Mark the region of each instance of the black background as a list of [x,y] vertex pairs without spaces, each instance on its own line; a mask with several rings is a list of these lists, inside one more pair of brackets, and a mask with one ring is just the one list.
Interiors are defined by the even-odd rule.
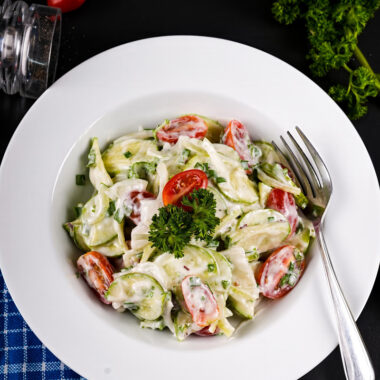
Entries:
[[[62,37],[59,62],[57,72],[57,78],[85,60],[105,50],[124,43],[149,37],[180,34],[209,36],[223,38],[247,44],[272,54],[290,64],[309,76],[308,64],[305,58],[308,48],[305,32],[302,23],[286,27],[277,23],[271,15],[271,1],[254,0],[248,1],[238,0],[222,1],[118,0],[110,1],[88,0],[81,8],[63,15]],[[380,374],[380,302],[376,299],[380,288],[379,275],[368,302],[357,322],[372,358],[376,373]],[[17,95],[11,97],[0,93],[0,123],[1,129],[0,152],[2,157],[10,139],[20,121],[33,103],[33,100],[23,99]],[[354,123],[370,154],[378,175],[380,171],[380,151],[379,147],[380,125],[380,96],[369,105],[369,111],[366,117]],[[375,18],[370,22],[360,38],[359,45],[375,71],[380,72],[380,9]],[[305,380],[320,379],[344,379],[339,350],[335,349],[322,363],[302,378]],[[328,79],[313,79],[323,88],[327,88]],[[294,357],[294,362],[290,362],[288,366],[296,366],[299,359]],[[334,79],[338,74],[333,72],[329,79]],[[43,5],[44,1],[34,1]],[[249,376],[254,376],[254,370]]]

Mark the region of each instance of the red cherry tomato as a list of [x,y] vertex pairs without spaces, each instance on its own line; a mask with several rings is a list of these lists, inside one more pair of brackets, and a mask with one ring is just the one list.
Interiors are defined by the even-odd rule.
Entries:
[[218,319],[219,313],[219,307],[209,287],[204,284],[198,276],[188,276],[183,279],[181,286],[186,306],[191,315],[193,320],[198,326],[203,327],[209,326],[214,321]]
[[131,213],[129,217],[135,224],[138,224],[141,220],[141,202],[142,200],[151,199],[155,199],[155,197],[152,193],[145,191],[139,192],[141,191],[133,191],[128,194],[128,195],[125,201],[126,206],[131,207]]
[[209,331],[209,327],[211,326],[207,326],[196,332],[194,334],[199,336],[206,337],[214,336],[218,334],[219,334],[219,328],[216,328],[214,332],[213,333]]
[[77,261],[77,266],[79,271],[86,281],[87,281],[88,285],[96,291],[101,301],[106,304],[110,304],[110,302],[106,300],[104,294],[108,289],[113,280],[113,269],[107,258],[98,252],[94,251],[91,251],[79,257]]
[[[231,120],[227,126],[223,135],[222,140],[224,144],[229,146],[235,150],[243,161],[247,161],[249,166],[254,164],[253,158],[249,148],[249,145],[251,142],[248,132],[246,128],[240,121],[236,120]],[[247,173],[249,174],[253,171],[250,169],[246,169]]]
[[63,13],[72,11],[80,7],[86,1],[84,0],[47,0],[47,5],[53,7],[60,8]]
[[172,204],[187,209],[181,203],[181,199],[185,196],[191,193],[193,190],[203,188],[203,189],[207,188],[208,183],[208,179],[206,174],[201,170],[195,169],[191,169],[177,174],[170,179],[164,187],[162,196],[164,205]]
[[170,121],[159,129],[156,134],[157,138],[162,141],[171,143],[173,144],[177,142],[180,136],[187,136],[191,138],[195,138],[200,139],[204,138],[207,132],[208,128],[204,120],[197,116],[193,115],[186,115]]
[[283,246],[274,251],[263,264],[258,275],[258,282],[263,295],[268,298],[275,299],[282,297],[295,287],[303,273],[305,266],[305,262],[303,254],[298,251],[297,260],[295,256],[295,252],[296,248],[292,246]]
[[273,209],[283,214],[287,219],[289,223],[291,228],[291,233],[290,231],[289,237],[293,235],[296,229],[298,223],[298,219],[299,219],[295,202],[293,195],[280,189],[272,189],[269,195],[266,203],[266,207]]

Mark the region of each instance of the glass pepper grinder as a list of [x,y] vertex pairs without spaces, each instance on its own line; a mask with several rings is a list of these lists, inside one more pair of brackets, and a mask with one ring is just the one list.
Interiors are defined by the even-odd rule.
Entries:
[[23,1],[17,1],[5,0],[0,7],[0,86],[3,91],[8,94],[20,93],[22,97],[37,98],[54,82],[60,42],[61,24],[61,9],[34,4],[30,6]]

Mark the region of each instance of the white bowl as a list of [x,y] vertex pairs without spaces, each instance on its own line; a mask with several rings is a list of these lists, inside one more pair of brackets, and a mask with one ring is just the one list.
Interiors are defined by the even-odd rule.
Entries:
[[[135,130],[137,126],[154,127],[164,119],[191,112],[222,120],[237,118],[248,126],[253,136],[271,141],[296,125],[300,126],[319,150],[333,177],[334,192],[326,223],[326,237],[339,279],[354,314],[357,318],[371,291],[379,265],[380,243],[377,237],[380,225],[380,200],[377,179],[366,149],[350,122],[336,104],[317,86],[305,76],[285,63],[261,51],[229,41],[200,37],[162,37],[130,43],[105,52],[78,66],[54,84],[34,105],[20,124],[4,156],[0,174],[0,199],[2,212],[0,234],[0,265],[13,299],[28,324],[47,347],[76,372],[91,379],[152,378],[178,379],[209,378],[227,379],[246,376],[262,379],[293,379],[306,373],[327,356],[337,344],[332,307],[317,245],[310,252],[307,269],[298,286],[285,298],[268,304],[252,322],[246,324],[230,340],[222,337],[194,338],[179,344],[169,333],[138,328],[138,320],[126,313],[119,314],[99,302],[81,279],[76,278],[74,262],[79,253],[62,228],[62,223],[70,219],[73,203],[85,199],[87,189],[75,186],[75,174],[83,172],[90,137],[97,136],[103,147],[114,138]],[[363,200],[371,199],[369,207]]]

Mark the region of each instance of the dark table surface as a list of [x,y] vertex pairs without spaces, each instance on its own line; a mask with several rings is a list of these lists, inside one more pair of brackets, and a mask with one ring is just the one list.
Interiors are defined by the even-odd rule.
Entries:
[[[288,27],[281,25],[274,21],[270,10],[271,2],[256,0],[213,1],[127,0],[111,1],[89,0],[75,12],[64,14],[61,47],[57,73],[57,78],[85,60],[109,48],[132,41],[155,36],[183,34],[211,36],[232,40],[258,48],[283,60],[309,76],[308,64],[305,58],[307,51],[307,43],[302,23]],[[372,358],[376,373],[380,374],[380,301],[376,295],[380,288],[379,275],[372,293],[358,321],[358,325]],[[0,122],[2,137],[0,141],[0,153],[2,157],[10,139],[22,118],[33,104],[33,100],[23,99],[17,95],[11,97],[0,93]],[[380,171],[380,100],[378,96],[369,106],[369,111],[366,117],[354,123],[370,154],[378,175]],[[360,38],[360,47],[376,71],[380,72],[380,10],[377,15],[369,24]],[[302,378],[306,380],[321,379],[344,379],[339,350],[335,349],[323,362]],[[315,80],[319,85],[326,89],[326,80]],[[288,366],[296,365],[296,360]],[[38,4],[44,1],[33,1]]]

